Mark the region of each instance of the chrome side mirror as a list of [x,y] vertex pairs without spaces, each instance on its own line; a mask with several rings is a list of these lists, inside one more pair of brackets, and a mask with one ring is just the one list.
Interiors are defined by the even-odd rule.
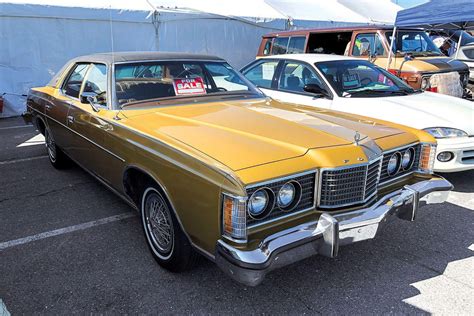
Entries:
[[94,112],[99,112],[100,110],[100,109],[97,105],[98,103],[97,94],[93,92],[83,92],[80,96],[80,102],[84,104],[85,104],[89,103]]

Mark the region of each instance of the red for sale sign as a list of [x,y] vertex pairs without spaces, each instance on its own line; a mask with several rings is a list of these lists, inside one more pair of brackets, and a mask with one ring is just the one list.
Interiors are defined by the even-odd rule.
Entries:
[[205,86],[202,78],[200,77],[196,77],[198,78],[184,79],[174,79],[173,83],[176,96],[177,95],[191,95],[206,94]]

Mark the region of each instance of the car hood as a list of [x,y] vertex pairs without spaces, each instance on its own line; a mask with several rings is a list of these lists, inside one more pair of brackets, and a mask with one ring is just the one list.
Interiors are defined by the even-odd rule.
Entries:
[[357,114],[369,116],[405,125],[419,129],[423,129],[429,127],[448,127],[462,129],[470,135],[474,135],[474,103],[463,99],[436,93],[428,92],[422,92],[405,96],[401,96],[365,98],[337,98],[337,109]]
[[347,145],[354,143],[354,136],[357,130],[363,139],[366,135],[373,140],[405,132],[398,129],[361,120],[351,115],[308,107],[298,107],[268,99],[256,99],[247,101],[217,102],[176,106],[158,107],[139,110],[129,110],[123,123],[152,137],[159,139],[163,134],[192,147],[236,171],[254,166],[304,155],[310,149]]
[[393,63],[390,67],[398,70],[403,63],[402,71],[408,71],[426,73],[448,72],[453,71],[467,71],[468,67],[462,62],[448,57],[415,57],[413,60],[405,62],[403,57],[394,58]]

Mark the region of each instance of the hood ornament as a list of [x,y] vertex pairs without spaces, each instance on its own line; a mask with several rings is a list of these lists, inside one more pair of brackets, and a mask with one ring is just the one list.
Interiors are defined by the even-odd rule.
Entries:
[[355,145],[358,146],[359,146],[359,143],[361,139],[361,136],[359,132],[357,131],[356,130],[354,137]]

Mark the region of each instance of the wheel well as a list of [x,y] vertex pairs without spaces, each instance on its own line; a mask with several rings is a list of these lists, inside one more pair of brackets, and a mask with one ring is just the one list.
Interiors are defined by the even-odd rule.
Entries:
[[130,168],[125,171],[123,178],[123,183],[126,195],[131,198],[137,207],[140,207],[140,201],[141,195],[143,191],[147,186],[151,184],[155,184],[160,187],[158,183],[149,175],[143,171],[137,168]]
[[45,124],[43,120],[39,118],[36,118],[36,125],[41,134],[45,135]]

